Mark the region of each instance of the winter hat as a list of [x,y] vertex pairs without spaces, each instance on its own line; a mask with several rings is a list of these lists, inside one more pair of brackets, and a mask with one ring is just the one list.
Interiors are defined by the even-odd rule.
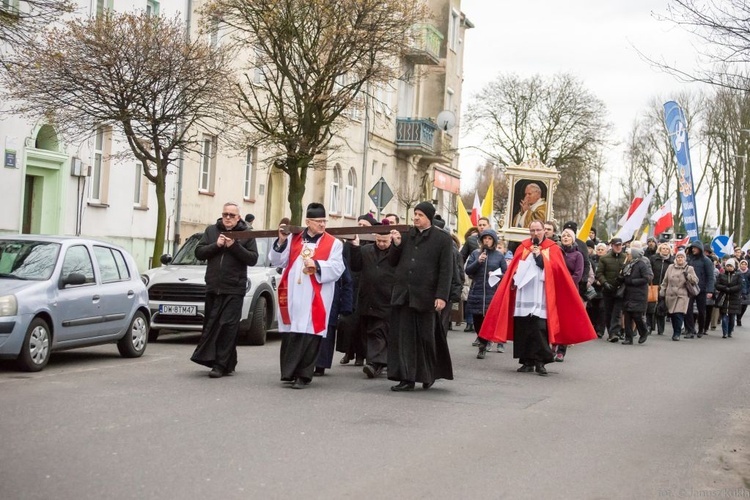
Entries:
[[731,266],[735,269],[737,269],[737,263],[735,259],[733,258],[729,258],[725,263],[725,267],[727,266]]
[[576,238],[575,230],[569,227],[566,227],[561,233],[561,237],[566,234],[570,235],[575,242]]
[[440,229],[444,229],[445,227],[445,220],[438,214],[437,214],[432,218],[432,222],[434,226]]
[[492,229],[486,229],[480,234],[479,241],[480,239],[480,243],[486,235],[492,237],[495,246],[497,245],[498,239],[497,233]]
[[575,234],[577,231],[577,224],[573,221],[567,221],[563,226],[563,230],[566,229],[570,229],[572,230],[574,234],[574,238],[575,238]]
[[596,243],[592,240],[588,239],[586,242],[587,247],[594,249],[595,249],[596,245]]
[[306,211],[306,218],[314,219],[317,218],[325,218],[326,214],[325,207],[319,203],[313,202],[308,205]]
[[686,254],[684,250],[679,250],[675,255],[677,256],[682,255],[684,257],[686,257]]
[[635,260],[639,259],[643,256],[644,252],[642,248],[638,248],[632,247],[634,248],[630,248],[629,253],[630,253],[633,260]]
[[429,202],[423,201],[416,205],[414,209],[415,211],[417,210],[421,211],[432,223],[432,221],[435,215],[436,211],[435,207]]
[[368,222],[371,226],[380,225],[380,223],[375,219],[371,213],[367,213],[358,217],[357,221],[363,220]]

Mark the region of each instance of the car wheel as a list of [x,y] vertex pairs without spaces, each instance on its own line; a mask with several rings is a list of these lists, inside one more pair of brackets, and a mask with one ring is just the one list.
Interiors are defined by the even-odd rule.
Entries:
[[132,358],[140,357],[145,351],[148,339],[149,331],[149,327],[148,322],[145,316],[141,311],[137,311],[134,315],[132,320],[125,334],[117,343],[118,350],[123,357]]
[[157,340],[159,336],[161,330],[152,328],[149,331],[148,336],[148,340],[149,342],[153,342]]
[[51,338],[49,326],[42,318],[35,318],[30,324],[27,331],[18,360],[21,369],[25,371],[34,372],[42,370],[47,364],[49,359]]
[[266,341],[267,307],[266,297],[260,296],[257,300],[254,307],[252,321],[245,337],[246,343],[250,345],[264,345]]

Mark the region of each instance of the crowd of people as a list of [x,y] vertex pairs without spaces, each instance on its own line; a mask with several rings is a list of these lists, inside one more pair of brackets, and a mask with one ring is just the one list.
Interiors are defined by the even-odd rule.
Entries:
[[[740,325],[750,294],[749,255],[737,247],[733,255],[718,259],[709,248],[696,240],[684,249],[650,237],[646,244],[614,238],[604,244],[593,229],[585,242],[577,237],[577,223],[566,221],[559,233],[555,221],[530,221],[529,237],[520,242],[504,242],[484,217],[466,233],[463,246],[448,230],[432,204],[421,202],[413,209],[412,226],[404,232],[383,227],[370,237],[340,240],[328,234],[325,206],[312,202],[306,209],[304,231],[290,235],[284,220],[269,251],[270,262],[282,272],[278,287],[278,319],[282,340],[280,352],[281,381],[301,390],[332,367],[335,350],[343,354],[338,363],[359,365],[368,380],[384,376],[398,383],[390,388],[396,392],[413,391],[418,382],[426,391],[439,379],[454,378],[446,334],[457,318],[451,316],[455,306],[463,312],[464,332],[476,332],[477,359],[485,359],[487,352],[504,353],[507,341],[513,341],[513,356],[520,364],[518,371],[547,376],[546,364],[565,361],[568,346],[598,338],[625,345],[644,344],[651,333],[665,334],[669,317],[672,340],[700,338],[720,326],[723,338],[732,338],[735,324]],[[236,365],[236,339],[244,287],[246,268],[258,259],[254,238],[233,240],[232,231],[245,231],[252,227],[241,220],[237,204],[227,203],[220,219],[207,228],[195,254],[208,261],[206,311],[203,334],[191,360],[211,368],[210,376],[215,379],[232,373]],[[399,225],[398,215],[388,214],[379,222],[371,213],[358,217],[359,227]]]

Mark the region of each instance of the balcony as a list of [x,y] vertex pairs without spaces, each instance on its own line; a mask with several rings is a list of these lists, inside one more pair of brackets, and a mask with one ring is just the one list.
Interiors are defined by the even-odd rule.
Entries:
[[423,118],[398,118],[396,124],[396,148],[399,153],[410,155],[420,156],[424,159],[443,163],[449,160],[444,153],[442,149],[442,133],[437,126],[431,119]]
[[429,24],[417,24],[412,29],[410,37],[411,41],[406,48],[404,56],[416,64],[429,65],[436,65],[440,63],[440,49],[444,36],[438,29]]

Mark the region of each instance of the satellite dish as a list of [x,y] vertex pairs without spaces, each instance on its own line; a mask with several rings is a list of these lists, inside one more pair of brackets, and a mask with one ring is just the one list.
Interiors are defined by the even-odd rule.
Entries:
[[446,132],[450,130],[455,127],[456,121],[455,115],[452,111],[448,110],[443,110],[438,114],[437,119],[437,123],[440,129]]

